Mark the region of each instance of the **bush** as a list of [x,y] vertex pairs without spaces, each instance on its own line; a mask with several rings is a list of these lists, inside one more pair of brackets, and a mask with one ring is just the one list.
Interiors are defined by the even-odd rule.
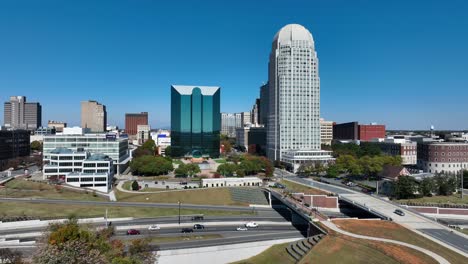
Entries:
[[131,186],[133,191],[138,191],[139,189],[139,185],[137,181],[135,179],[132,184],[132,186]]

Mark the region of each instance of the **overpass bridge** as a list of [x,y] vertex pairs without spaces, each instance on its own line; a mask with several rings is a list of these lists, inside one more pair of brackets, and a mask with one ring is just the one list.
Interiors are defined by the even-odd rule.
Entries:
[[[319,189],[337,195],[339,199],[355,205],[374,214],[380,214],[383,219],[391,220],[437,243],[468,257],[468,236],[451,230],[447,227],[434,221],[430,218],[424,216],[405,207],[380,198],[355,191],[325,183],[318,182],[310,179],[300,178],[296,176],[284,177],[284,180]],[[406,214],[403,216],[393,214],[396,209],[402,210]]]

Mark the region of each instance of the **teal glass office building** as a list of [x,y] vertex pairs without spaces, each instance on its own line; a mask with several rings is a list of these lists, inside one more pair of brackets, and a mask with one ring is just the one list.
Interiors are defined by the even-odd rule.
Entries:
[[204,86],[193,86],[171,85],[171,148],[172,156],[181,157],[186,155],[197,156],[201,155],[213,158],[218,158],[220,153],[220,135],[221,125],[220,102],[220,87]]

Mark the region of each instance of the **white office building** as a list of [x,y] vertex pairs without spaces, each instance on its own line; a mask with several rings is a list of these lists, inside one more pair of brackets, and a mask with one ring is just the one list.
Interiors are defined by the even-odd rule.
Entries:
[[96,154],[92,155],[88,152],[84,151],[75,151],[65,148],[57,148],[49,152],[49,159],[44,166],[43,171],[44,179],[54,179],[75,187],[92,189],[98,191],[107,193],[110,189],[114,173],[113,172],[113,163],[111,158],[106,155],[100,154]]
[[156,132],[151,132],[151,136],[155,143],[158,148],[158,154],[164,156],[166,155],[165,151],[167,147],[171,146],[171,142],[170,131],[166,130],[161,130],[161,129]]
[[128,138],[117,138],[115,134],[63,134],[61,135],[52,135],[44,136],[43,149],[43,158],[44,162],[50,161],[50,155],[52,151],[58,148],[66,148],[76,152],[89,152],[92,154],[103,154],[109,156],[113,161],[114,170],[116,174],[122,173],[128,166],[130,159],[128,144]]
[[[272,45],[272,50],[270,54],[269,71],[269,111],[267,137],[267,154],[270,160],[276,161],[290,162],[292,156],[314,157],[311,161],[327,162],[331,152],[321,150],[320,111],[320,83],[317,54],[314,45],[314,41],[310,32],[301,25],[291,24],[285,26],[275,35]],[[284,153],[288,153],[288,159],[283,159]],[[296,156],[295,151],[301,152]]]
[[206,178],[202,179],[202,187],[210,188],[213,187],[251,187],[260,186],[262,185],[262,181],[260,178],[256,177],[245,177],[241,178],[235,177],[229,177],[227,178]]

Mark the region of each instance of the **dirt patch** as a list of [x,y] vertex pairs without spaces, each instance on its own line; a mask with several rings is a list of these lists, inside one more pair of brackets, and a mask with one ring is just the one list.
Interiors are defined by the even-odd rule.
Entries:
[[386,243],[378,242],[370,242],[373,246],[377,248],[383,252],[387,255],[397,260],[398,262],[403,263],[419,264],[438,263],[434,259],[421,252],[403,246]]

